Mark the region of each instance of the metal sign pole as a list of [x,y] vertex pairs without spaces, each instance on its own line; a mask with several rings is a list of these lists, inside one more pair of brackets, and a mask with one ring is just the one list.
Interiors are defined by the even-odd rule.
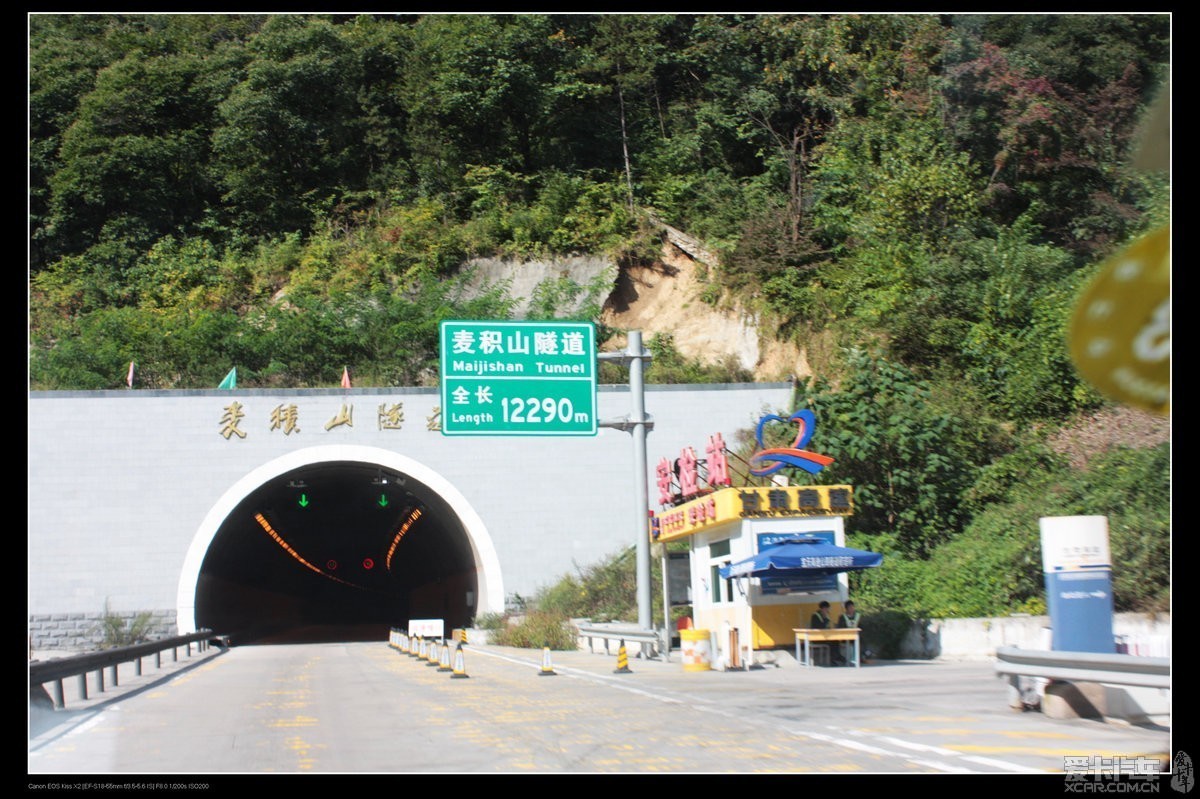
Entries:
[[670,619],[671,611],[669,573],[669,554],[665,544],[659,544],[662,550],[661,559],[663,607],[664,619],[664,641],[663,645],[664,661],[669,662],[672,638]]
[[645,413],[643,376],[644,362],[651,359],[651,354],[642,347],[641,331],[629,331],[626,351],[622,353],[599,353],[596,358],[603,360],[614,360],[628,366],[630,374],[629,382],[633,409],[627,418],[600,422],[598,426],[624,430],[632,433],[634,446],[636,537],[637,535],[636,564],[638,615],[638,626],[644,630],[653,630],[651,591],[650,547],[647,514],[648,508],[648,472],[646,460],[646,433],[654,426],[651,417]]
[[646,436],[643,375],[644,370],[641,331],[630,331],[628,341],[628,353],[630,357],[630,386],[633,410],[630,420],[635,426],[633,431],[635,470],[636,478],[637,556],[639,626],[643,629],[652,629],[651,577],[647,512],[648,506],[648,472],[646,458]]

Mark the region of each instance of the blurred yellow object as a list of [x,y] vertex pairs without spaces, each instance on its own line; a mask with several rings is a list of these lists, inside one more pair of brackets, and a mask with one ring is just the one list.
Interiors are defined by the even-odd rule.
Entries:
[[1157,171],[1170,170],[1171,132],[1171,108],[1169,84],[1162,89],[1142,123],[1138,148],[1133,161],[1134,167],[1142,171]]
[[1164,415],[1170,413],[1170,225],[1145,235],[1108,260],[1084,294],[1076,309],[1069,334],[1071,357],[1082,376],[1108,397]]

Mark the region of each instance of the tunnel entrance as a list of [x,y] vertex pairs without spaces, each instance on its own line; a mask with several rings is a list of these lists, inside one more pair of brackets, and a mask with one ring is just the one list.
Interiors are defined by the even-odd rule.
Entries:
[[232,644],[367,640],[386,641],[390,627],[404,628],[410,619],[443,618],[447,630],[470,624],[480,595],[475,554],[462,520],[439,491],[399,468],[355,460],[331,460],[297,466],[272,476],[247,493],[220,522],[206,549],[195,583],[195,626],[229,636]]

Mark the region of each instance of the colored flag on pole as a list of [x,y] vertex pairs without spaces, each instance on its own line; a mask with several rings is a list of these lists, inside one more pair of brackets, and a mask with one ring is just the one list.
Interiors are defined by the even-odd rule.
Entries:
[[348,371],[348,367],[344,367],[343,374],[341,380],[341,386],[347,389],[351,388],[351,383]]
[[219,389],[236,389],[237,371],[234,366],[218,386]]
[[126,381],[128,387],[132,388],[134,377],[135,367],[135,363],[131,360],[128,371]]

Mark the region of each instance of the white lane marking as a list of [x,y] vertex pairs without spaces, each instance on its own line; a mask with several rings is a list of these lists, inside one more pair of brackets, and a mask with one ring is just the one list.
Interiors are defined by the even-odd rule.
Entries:
[[100,724],[104,719],[106,713],[120,710],[120,705],[114,705],[104,710],[95,711],[91,717],[76,723],[68,729],[64,730],[63,727],[70,722],[45,732],[30,741],[30,750],[28,756],[32,758],[42,754],[44,749],[52,742],[69,739],[74,736],[85,732]]
[[[788,730],[790,732],[848,748],[875,754],[890,756],[897,756],[897,753],[863,743],[814,732],[807,732],[799,730]],[[908,755],[899,755],[907,759]]]
[[976,774],[981,773],[965,767],[955,766],[934,761],[928,761],[913,759],[909,762],[949,773]]
[[[849,740],[841,736],[795,730],[788,730],[789,732],[823,741],[827,743],[883,756],[898,758],[918,766],[943,772],[952,773],[978,773],[966,767],[913,757],[908,754]],[[851,734],[863,735],[863,733],[851,730]],[[883,736],[880,740],[890,740]],[[902,744],[898,741],[889,741]]]
[[[848,740],[845,735],[866,736],[863,732],[828,727],[839,734],[831,735],[798,729],[786,729],[790,734],[811,738],[830,744],[881,756],[897,758],[923,767],[951,773],[980,773],[976,770],[960,766],[917,758],[906,752],[893,750]],[[696,710],[743,721],[747,720],[745,716],[713,706],[706,706],[694,697],[681,699],[662,693],[652,693],[623,684],[619,678],[567,668],[554,667],[556,674],[603,683],[627,692],[671,704],[688,704]],[[898,747],[930,752],[976,763],[994,768],[1023,773],[1041,773],[1036,770],[1001,761],[978,757],[963,757],[959,752],[926,745],[907,742],[881,735],[879,739]],[[475,653],[520,665],[541,669],[543,663],[475,649]]]
[[[932,745],[907,741],[889,736],[878,736],[879,739],[895,746],[934,753],[943,756],[966,760],[991,767],[1018,773],[1043,773],[1041,770],[1006,761],[978,756],[965,756],[962,752]],[[871,734],[858,730],[849,730],[847,734],[864,737]],[[828,729],[836,730],[835,726]]]
[[[683,704],[684,700],[667,695],[653,693],[626,685],[622,685],[618,678],[567,668],[557,667],[553,670],[558,674],[574,678],[600,682],[630,693],[654,699],[670,704]],[[520,665],[527,665],[536,667],[540,671],[542,664],[493,652],[486,652],[476,649],[476,653]]]
[[907,741],[889,736],[881,736],[881,740],[885,741],[890,744],[919,751],[929,752],[944,756],[952,756],[957,757],[962,754],[956,751],[937,746]]

